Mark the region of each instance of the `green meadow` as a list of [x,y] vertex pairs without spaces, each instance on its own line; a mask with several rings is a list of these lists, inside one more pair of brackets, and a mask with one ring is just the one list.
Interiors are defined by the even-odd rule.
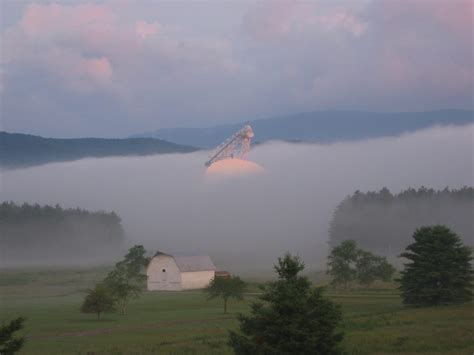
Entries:
[[[5,321],[23,314],[27,319],[23,334],[28,338],[21,354],[231,354],[231,350],[227,345],[228,330],[237,328],[236,314],[248,312],[249,304],[258,292],[257,281],[252,282],[244,301],[230,301],[228,314],[223,314],[222,304],[219,300],[207,301],[202,291],[146,293],[140,298],[131,302],[126,315],[106,314],[98,321],[95,315],[81,314],[79,310],[85,290],[105,275],[107,268],[88,269],[2,270],[0,280],[0,320]],[[474,309],[472,304],[457,306],[413,309],[403,306],[395,287],[380,287],[372,289],[360,289],[344,292],[328,292],[327,296],[342,306],[345,335],[344,346],[349,354],[472,354],[474,350]]]

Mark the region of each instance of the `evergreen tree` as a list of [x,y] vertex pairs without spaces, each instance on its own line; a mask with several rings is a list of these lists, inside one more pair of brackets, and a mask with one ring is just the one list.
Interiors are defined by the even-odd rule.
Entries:
[[473,258],[471,249],[463,244],[459,236],[446,227],[441,225],[418,228],[413,235],[415,242],[406,247],[406,251],[400,255],[409,260],[402,272],[400,289],[402,293],[403,303],[418,306],[427,306],[460,303],[466,302],[472,299],[473,276],[474,272],[471,262]]
[[5,355],[10,355],[14,354],[20,350],[23,345],[25,341],[25,337],[14,337],[14,333],[22,329],[23,328],[25,319],[23,317],[19,317],[6,324],[0,325],[0,354]]
[[343,337],[342,333],[338,332],[337,328],[341,319],[341,313],[339,307],[323,297],[321,288],[313,288],[307,278],[298,275],[304,268],[304,264],[300,261],[299,257],[286,254],[283,258],[279,258],[275,269],[278,274],[278,280],[270,283],[263,288],[263,292],[258,301],[252,304],[250,315],[239,315],[240,332],[230,332],[229,344],[237,354],[340,354],[341,350],[339,345]]

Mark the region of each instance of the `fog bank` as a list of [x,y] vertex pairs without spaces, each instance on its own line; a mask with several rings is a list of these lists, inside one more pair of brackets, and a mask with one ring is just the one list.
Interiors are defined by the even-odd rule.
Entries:
[[217,180],[205,178],[203,165],[207,157],[207,152],[140,157],[89,159],[17,170],[2,171],[0,200],[46,204],[59,204],[65,207],[79,207],[91,210],[114,210],[121,216],[129,245],[142,242],[149,251],[161,250],[172,253],[202,253],[211,255],[219,268],[229,268],[233,271],[269,269],[279,255],[287,250],[300,254],[311,269],[324,266],[327,249],[327,230],[329,221],[335,207],[343,198],[357,190],[378,190],[385,186],[394,192],[423,185],[437,189],[473,185],[473,143],[474,125],[469,126],[435,128],[393,138],[376,139],[359,142],[345,142],[328,145],[314,145],[271,142],[254,148],[248,157],[265,168],[265,173],[238,179]]

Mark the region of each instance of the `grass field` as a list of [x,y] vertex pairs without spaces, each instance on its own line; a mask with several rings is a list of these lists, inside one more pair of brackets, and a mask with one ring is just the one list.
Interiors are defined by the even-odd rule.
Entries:
[[[0,280],[0,312],[2,321],[22,315],[27,317],[26,330],[27,342],[22,353],[29,354],[227,354],[232,352],[226,345],[228,330],[237,328],[235,316],[238,312],[246,312],[254,294],[246,295],[246,301],[229,303],[229,313],[224,316],[220,300],[207,301],[201,292],[182,292],[146,293],[139,299],[131,302],[127,315],[107,314],[99,321],[95,316],[78,313],[86,288],[90,287],[107,272],[106,268],[90,269],[64,269],[36,271],[26,270],[2,270]],[[343,325],[346,336],[344,344],[349,354],[474,354],[474,309],[472,304],[460,306],[414,309],[408,309],[402,305],[395,289],[383,289],[365,290],[361,289],[345,293],[328,293],[328,297],[342,305],[344,318]]]

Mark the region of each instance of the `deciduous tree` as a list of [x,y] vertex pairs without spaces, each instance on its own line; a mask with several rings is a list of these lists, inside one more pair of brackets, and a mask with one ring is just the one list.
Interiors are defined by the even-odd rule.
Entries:
[[139,297],[146,285],[147,276],[141,272],[148,264],[150,259],[145,256],[146,251],[142,245],[136,245],[129,249],[129,250],[122,261],[116,263],[115,268],[104,278],[104,284],[110,291],[114,299],[122,314],[126,314],[126,307],[131,299]]
[[239,299],[243,299],[243,293],[246,286],[245,282],[241,280],[238,276],[232,276],[228,278],[219,277],[215,277],[204,291],[208,294],[208,299],[218,298],[222,298],[224,302],[224,313],[227,313],[227,303],[229,298]]
[[100,315],[105,312],[111,312],[115,311],[115,300],[111,293],[109,288],[102,283],[98,283],[94,288],[87,291],[87,294],[81,307],[81,313],[93,313],[97,314],[97,318],[100,319]]
[[358,255],[358,251],[355,240],[345,240],[337,246],[333,248],[328,258],[328,269],[327,273],[332,276],[332,284],[337,285],[342,284],[346,288],[349,283],[355,280],[356,276],[357,276],[356,265]]
[[362,250],[359,250],[356,263],[356,267],[357,281],[361,284],[365,286],[370,286],[373,282],[377,280],[386,281],[386,282],[391,281],[392,277],[395,272],[395,268],[389,263],[385,257],[375,255],[370,252]]
[[332,277],[331,284],[335,286],[343,284],[346,289],[350,282],[356,281],[365,286],[370,286],[375,280],[390,281],[396,269],[389,263],[385,257],[374,255],[373,253],[358,248],[356,242],[352,240],[346,240],[339,245],[333,248],[328,258],[328,272]]

